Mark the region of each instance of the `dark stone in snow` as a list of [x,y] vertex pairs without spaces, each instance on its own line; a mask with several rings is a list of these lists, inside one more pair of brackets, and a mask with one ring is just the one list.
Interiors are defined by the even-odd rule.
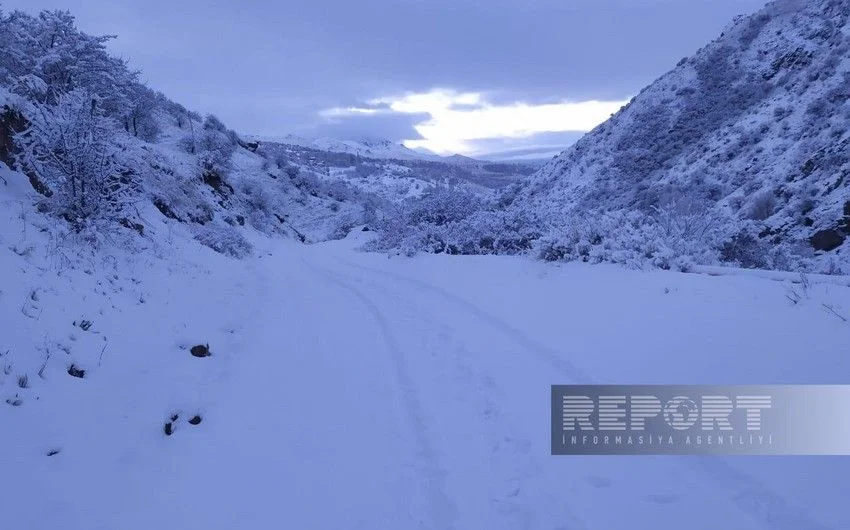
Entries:
[[202,420],[201,416],[197,415],[195,415],[195,416],[188,420],[188,422],[192,425],[196,425],[200,424]]
[[204,358],[202,357],[207,357],[211,355],[208,345],[197,345],[190,348],[190,353],[195,357]]
[[74,377],[79,378],[84,378],[85,376],[86,371],[77,367],[75,366],[77,365],[72,364],[68,369],[68,374]]
[[364,226],[361,231],[364,232],[369,232],[370,230],[371,229],[367,226]]
[[166,217],[170,219],[176,220],[182,222],[182,221],[177,215],[171,208],[171,207],[159,198],[155,198],[153,201],[154,206]]
[[122,218],[119,222],[120,225],[132,230],[136,231],[140,235],[144,235],[144,227],[142,224],[134,222],[127,218]]
[[810,242],[813,248],[820,251],[830,251],[839,247],[845,241],[845,236],[833,229],[826,230],[822,230],[816,233],[810,238]]
[[225,199],[234,194],[234,190],[230,184],[226,182],[220,173],[212,169],[208,169],[202,173],[202,178],[203,182],[212,188],[221,198]]

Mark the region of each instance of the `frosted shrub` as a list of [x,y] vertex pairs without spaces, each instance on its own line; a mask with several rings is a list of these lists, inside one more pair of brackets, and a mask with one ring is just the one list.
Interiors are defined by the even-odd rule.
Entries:
[[267,186],[257,180],[248,178],[240,180],[238,187],[249,211],[259,211],[267,213],[273,210],[276,202],[275,198]]
[[236,258],[242,258],[250,255],[253,249],[251,243],[245,239],[243,235],[234,227],[227,225],[217,225],[209,223],[198,228],[195,234],[195,239],[204,245],[219,253]]
[[283,196],[276,188],[251,178],[239,180],[237,187],[240,196],[244,202],[244,208],[248,220],[251,226],[264,233],[270,234],[279,228],[281,223],[276,215],[285,210]]
[[379,238],[369,246],[377,250],[385,250],[404,247],[407,253],[422,251],[434,253],[461,253],[457,246],[457,237],[452,235],[456,224],[468,218],[481,207],[481,200],[470,193],[454,189],[434,188],[418,198],[406,200],[389,211],[377,224]]
[[214,129],[207,129],[202,134],[197,143],[197,153],[200,161],[204,169],[214,171],[221,175],[225,174],[230,168],[230,161],[236,149],[236,147],[226,134]]
[[223,133],[227,133],[227,128],[221,120],[214,115],[208,115],[205,119],[203,125],[203,130],[214,131]]
[[754,223],[746,223],[741,226],[740,230],[731,236],[721,247],[721,257],[722,261],[745,268],[771,268],[772,263],[771,254],[771,246],[768,241],[758,236],[758,230]]
[[325,183],[323,187],[324,194],[333,199],[340,201],[347,201],[353,198],[354,193],[351,187],[347,182],[339,180],[340,181],[333,181]]
[[540,221],[534,214],[514,209],[503,211],[480,210],[460,222],[451,224],[447,233],[447,238],[449,245],[455,248],[462,254],[522,254],[531,250],[535,242],[541,235],[542,230]]
[[765,220],[772,216],[776,208],[776,200],[772,190],[765,190],[754,197],[750,203],[749,210],[747,214],[747,218],[760,221]]
[[192,135],[188,135],[183,137],[178,140],[178,146],[188,154],[195,154],[197,150],[197,143],[195,139]]
[[481,200],[473,194],[456,189],[440,188],[435,188],[422,195],[420,199],[412,201],[407,212],[407,220],[409,224],[414,225],[430,224],[440,226],[465,219],[481,207]]
[[57,213],[75,222],[94,217],[107,217],[118,214],[128,200],[127,193],[131,186],[130,172],[123,174],[116,160],[117,148],[113,141],[115,133],[114,123],[100,113],[97,99],[85,90],[76,90],[59,96],[56,105],[36,104],[28,114],[30,126],[14,138],[20,149],[17,162],[23,171],[34,175],[54,193],[47,201]]
[[694,197],[685,195],[677,199],[672,200],[661,206],[653,207],[651,216],[644,221],[651,227],[650,231],[658,237],[664,245],[680,255],[691,255],[701,260],[700,255],[710,248],[715,248],[726,235],[724,231],[730,220],[723,217],[706,202]]
[[289,173],[289,168],[294,166],[289,166],[286,170],[291,179],[293,184],[300,190],[313,196],[318,196],[322,188],[322,184],[318,178],[314,173],[307,171],[302,172],[300,171],[294,172],[291,176]]
[[[572,216],[564,224],[552,229],[535,244],[535,251],[539,258],[549,261],[582,261],[594,263],[605,262],[621,263],[630,267],[641,268],[648,266],[687,271],[696,263],[716,263],[718,259],[712,230],[696,227],[691,219],[679,219],[667,212],[654,216],[636,212],[621,212],[611,213],[592,212],[585,214]],[[694,239],[687,239],[696,235],[702,236]]]
[[362,219],[354,213],[349,211],[347,211],[334,216],[332,223],[332,230],[330,234],[330,239],[336,240],[345,238],[351,231],[354,227],[361,223]]

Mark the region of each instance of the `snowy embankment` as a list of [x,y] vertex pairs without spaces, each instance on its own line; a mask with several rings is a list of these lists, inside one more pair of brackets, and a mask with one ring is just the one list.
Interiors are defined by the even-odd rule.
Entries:
[[[844,499],[850,487],[850,460],[837,458],[549,457],[549,385],[561,383],[848,383],[850,378],[850,325],[838,316],[850,317],[850,287],[812,280],[810,285],[752,277],[628,271],[615,266],[549,265],[519,258],[426,256],[393,259],[354,251],[362,231],[343,241],[310,246],[255,237],[256,256],[240,261],[221,257],[176,231],[167,251],[115,252],[113,257],[63,263],[63,247],[33,227],[39,217],[6,200],[0,230],[0,366],[0,421],[4,434],[0,439],[0,513],[7,528],[458,528],[762,528],[794,530],[850,527]],[[188,349],[208,342],[213,355],[196,359]],[[71,365],[86,372],[82,378],[67,373]],[[174,414],[171,436],[163,432]]]

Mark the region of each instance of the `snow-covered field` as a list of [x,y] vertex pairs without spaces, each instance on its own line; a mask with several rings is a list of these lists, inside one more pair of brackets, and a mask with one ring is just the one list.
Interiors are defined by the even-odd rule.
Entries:
[[[255,236],[255,256],[241,261],[220,256],[177,231],[161,239],[171,246],[64,260],[77,252],[38,231],[38,216],[11,200],[4,202],[0,236],[0,426],[0,520],[3,528],[138,529],[164,528],[445,529],[499,528],[598,529],[636,528],[837,529],[850,527],[845,495],[850,489],[850,461],[844,458],[550,457],[550,384],[570,383],[850,383],[850,322],[850,279],[811,279],[809,287],[778,277],[630,271],[616,266],[572,264],[556,266],[519,258],[486,256],[393,258],[355,250],[369,233],[356,231],[346,240],[309,246]],[[188,349],[208,342],[212,356],[196,359]],[[67,373],[71,365],[86,372],[81,379]],[[163,428],[177,414],[170,437]]]

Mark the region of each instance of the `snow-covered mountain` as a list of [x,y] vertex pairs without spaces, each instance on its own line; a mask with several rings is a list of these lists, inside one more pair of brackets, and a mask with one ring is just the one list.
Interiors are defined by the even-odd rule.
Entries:
[[253,135],[246,138],[256,141],[304,147],[318,150],[350,154],[368,158],[381,159],[416,160],[441,160],[443,157],[433,153],[411,149],[387,139],[370,140],[364,139],[360,141],[328,138],[308,138],[296,135],[272,136],[259,136]]
[[[806,265],[823,270],[850,265],[850,88],[850,3],[846,0],[778,0],[749,17],[739,17],[718,38],[640,92],[628,105],[515,189],[514,208],[532,210],[552,227],[552,258],[594,252],[607,255],[626,248],[653,254],[660,245],[624,242],[625,234],[637,225],[656,224],[669,237],[687,240],[692,254],[709,261],[716,259],[762,268],[794,268]],[[595,232],[581,243],[593,248],[574,250],[585,232]],[[588,229],[588,218],[598,225]]]
[[[402,152],[396,151],[389,142],[384,144],[388,149],[379,150],[360,149],[364,144],[333,140],[292,143],[258,139],[254,136],[253,141],[257,148],[257,152],[276,163],[298,168],[315,175],[322,181],[335,185],[341,183],[365,194],[392,202],[418,197],[429,190],[437,188],[456,188],[482,195],[492,195],[494,190],[508,186],[533,173],[540,165],[532,163],[483,161],[457,155],[451,157],[423,156],[400,145]],[[347,149],[353,145],[358,148]]]

